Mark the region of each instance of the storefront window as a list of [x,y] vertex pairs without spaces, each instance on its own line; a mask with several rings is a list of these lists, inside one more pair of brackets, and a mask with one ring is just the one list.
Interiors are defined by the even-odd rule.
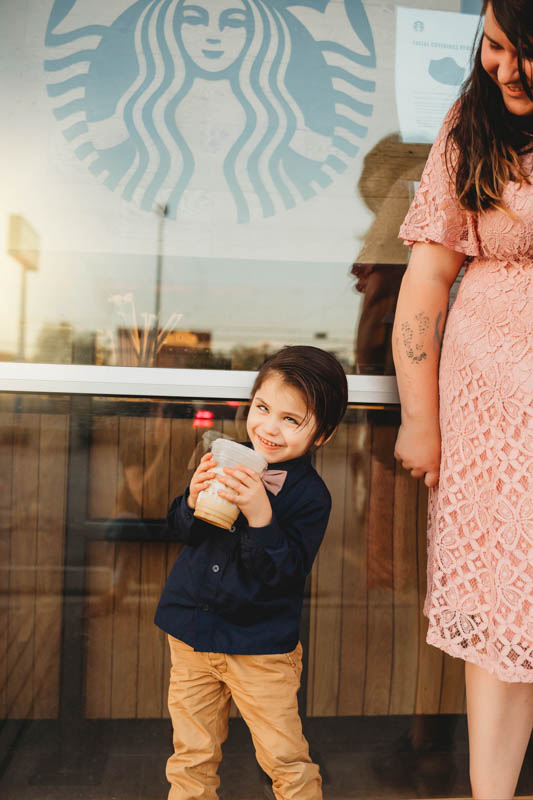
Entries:
[[316,344],[336,353],[349,374],[391,374],[390,337],[396,297],[408,254],[396,235],[436,129],[466,72],[479,1],[434,0],[414,9],[383,2],[274,3],[266,0],[190,4],[184,0],[94,3],[55,0],[28,6],[2,0],[2,95],[6,124],[0,133],[3,155],[0,229],[3,294],[7,301],[0,323],[0,360],[44,363],[255,370],[267,354],[288,343]]
[[[153,625],[154,610],[168,572],[180,549],[164,526],[169,500],[183,491],[196,464],[213,436],[243,437],[247,404],[193,400],[175,401],[4,394],[0,416],[2,590],[0,657],[0,693],[4,750],[0,780],[3,797],[18,800],[28,797],[146,798],[166,796],[164,766],[172,745],[166,700],[169,671],[168,647],[163,633]],[[338,798],[461,796],[468,794],[462,665],[423,644],[423,617],[426,491],[393,463],[392,447],[399,421],[398,409],[351,407],[333,442],[316,456],[316,467],[332,492],[333,514],[307,589],[301,632],[305,655],[300,707],[312,752],[321,765],[328,796]],[[221,797],[242,800],[260,796],[269,783],[257,768],[246,726],[234,712],[223,760]]]
[[[427,492],[393,460],[399,416],[390,343],[396,300],[409,255],[396,233],[416,190],[432,141],[467,72],[481,0],[124,0],[46,0],[37,4],[0,0],[0,60],[4,116],[0,200],[0,259],[3,305],[0,329],[0,795],[8,800],[156,800],[169,791],[164,772],[172,737],[167,705],[169,658],[166,638],[152,622],[159,595],[180,548],[164,525],[169,502],[185,488],[198,461],[216,435],[245,440],[248,388],[265,357],[286,344],[314,344],[336,354],[349,376],[351,405],[332,442],[313,457],[334,501],[327,534],[307,584],[301,634],[305,656],[299,704],[305,732],[330,800],[466,797],[469,793],[463,663],[425,645],[426,537]],[[256,764],[248,730],[234,708],[221,769],[220,800],[250,800],[273,796],[269,781]],[[533,794],[532,758],[526,758],[517,793]]]

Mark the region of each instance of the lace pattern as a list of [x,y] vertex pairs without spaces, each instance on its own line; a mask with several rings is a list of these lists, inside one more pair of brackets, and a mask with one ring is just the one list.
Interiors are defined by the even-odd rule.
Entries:
[[417,194],[399,234],[407,242],[439,242],[471,258],[446,325],[441,357],[439,385],[442,440],[441,478],[438,487],[431,491],[428,527],[428,592],[424,609],[429,621],[427,641],[452,655],[470,661],[508,682],[533,682],[533,198],[533,185],[508,185],[503,198],[512,215],[493,210],[477,216],[458,209],[443,158],[448,117],[429,156]]

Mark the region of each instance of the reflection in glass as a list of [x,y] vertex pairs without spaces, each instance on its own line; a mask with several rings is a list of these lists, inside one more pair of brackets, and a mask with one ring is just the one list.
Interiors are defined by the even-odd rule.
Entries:
[[429,151],[429,145],[404,143],[397,134],[392,134],[379,141],[365,157],[358,188],[362,199],[375,216],[350,272],[355,279],[354,290],[364,296],[356,328],[354,362],[356,374],[393,375],[394,371],[391,343],[392,329],[397,298],[409,252],[398,238],[398,230],[411,202],[410,185],[419,179]]
[[[159,325],[155,316],[158,256],[58,253],[45,252],[41,253],[42,268],[31,276],[28,287],[26,327],[26,360],[42,363],[230,369],[257,369],[268,355],[286,344],[316,344],[334,353],[349,372],[353,371],[353,303],[345,264],[190,258],[186,259],[164,255],[162,260]],[[1,360],[16,360],[16,343],[8,346],[6,333],[5,349],[0,355]],[[18,323],[9,306],[2,322],[6,331]]]
[[[184,489],[197,462],[214,437],[221,434],[241,441],[245,435],[246,402],[176,401],[2,395],[0,411],[0,556],[0,706],[11,759],[0,768],[0,793],[9,800],[20,800],[41,795],[60,800],[59,786],[68,779],[71,793],[96,784],[99,798],[165,796],[164,764],[168,753],[170,728],[166,708],[168,669],[166,641],[153,622],[154,609],[167,574],[180,549],[165,532],[164,519],[170,500]],[[392,449],[399,420],[399,411],[351,407],[331,444],[316,456],[316,465],[332,494],[334,511],[309,584],[302,629],[306,659],[301,699],[306,734],[326,776],[329,797],[396,797],[467,795],[467,762],[462,665],[424,644],[425,546],[426,492],[394,463]],[[244,800],[263,791],[243,721],[233,717],[222,773],[223,796]],[[126,757],[129,765],[126,779],[120,767]]]

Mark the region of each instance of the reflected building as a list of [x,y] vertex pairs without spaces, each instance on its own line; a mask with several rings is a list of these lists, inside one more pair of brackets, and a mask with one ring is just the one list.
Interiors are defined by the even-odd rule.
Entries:
[[211,353],[211,333],[207,331],[197,331],[177,330],[165,331],[150,329],[119,328],[116,333],[117,339],[117,366],[147,366],[171,368],[185,368],[190,367],[196,362],[203,359],[208,363]]

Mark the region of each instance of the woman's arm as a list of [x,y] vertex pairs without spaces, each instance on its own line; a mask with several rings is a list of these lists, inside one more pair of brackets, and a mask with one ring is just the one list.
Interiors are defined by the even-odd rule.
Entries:
[[425,484],[432,487],[438,483],[440,462],[440,439],[438,385],[438,367],[442,338],[447,312],[450,289],[465,259],[465,255],[436,243],[416,243],[413,247],[408,267],[403,279],[398,300],[393,331],[393,352],[401,403],[402,421],[395,448],[395,456],[416,479],[425,476]]

